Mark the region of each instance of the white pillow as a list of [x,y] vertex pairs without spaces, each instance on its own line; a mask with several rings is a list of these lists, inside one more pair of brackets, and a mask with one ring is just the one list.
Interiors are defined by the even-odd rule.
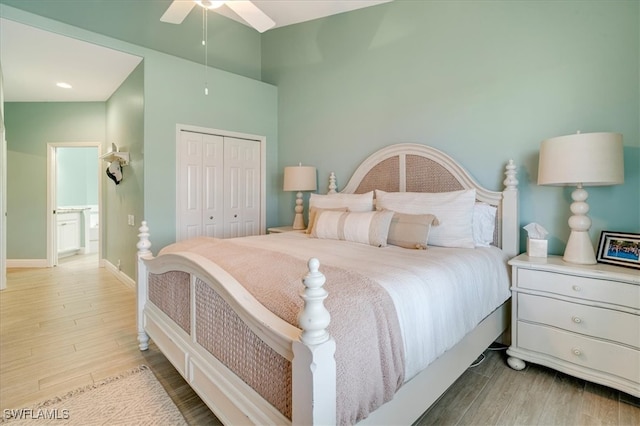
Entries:
[[391,221],[395,213],[389,210],[381,211],[359,212],[343,212],[328,210],[322,210],[318,212],[311,236],[320,239],[328,239],[343,240],[372,245],[378,247],[385,247],[387,244],[387,238]]
[[473,234],[474,242],[476,247],[488,247],[493,243],[497,208],[486,203],[476,202],[473,211]]
[[400,213],[411,214],[432,214],[438,218],[439,225],[431,229],[428,238],[428,244],[435,246],[463,248],[474,248],[473,229],[473,211],[476,193],[474,189],[449,192],[433,193],[399,192],[387,192],[380,190],[376,190],[376,208],[392,210]]
[[307,233],[312,233],[313,229],[315,210],[316,208],[325,209],[347,208],[350,211],[358,212],[374,210],[373,203],[373,196],[374,192],[371,191],[363,194],[344,194],[340,193],[332,194],[319,194],[311,193],[309,201],[309,216]]

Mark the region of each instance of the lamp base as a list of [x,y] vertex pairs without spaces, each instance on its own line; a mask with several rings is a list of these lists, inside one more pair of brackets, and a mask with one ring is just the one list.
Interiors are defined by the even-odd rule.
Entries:
[[305,229],[303,213],[303,202],[302,198],[303,194],[299,191],[296,195],[296,205],[294,209],[295,213],[293,225],[293,230],[303,230]]
[[588,232],[584,231],[577,231],[573,230],[570,235],[569,239],[566,246],[563,258],[564,261],[570,263],[586,265],[596,264],[597,263],[594,250]]
[[585,265],[596,264],[595,253],[588,232],[591,226],[591,220],[587,215],[589,207],[586,201],[588,197],[587,191],[583,188],[582,184],[578,184],[576,189],[572,193],[572,202],[570,209],[573,214],[568,221],[571,231],[570,236],[565,249],[563,260],[570,263],[581,264]]

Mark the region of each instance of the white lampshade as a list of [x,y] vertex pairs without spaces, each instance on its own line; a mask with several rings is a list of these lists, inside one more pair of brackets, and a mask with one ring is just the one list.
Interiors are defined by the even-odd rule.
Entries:
[[591,220],[587,215],[590,207],[587,203],[588,193],[582,186],[596,186],[620,184],[624,182],[623,143],[621,134],[615,133],[579,133],[571,135],[557,137],[545,140],[541,143],[539,157],[538,184],[563,186],[570,185],[578,187],[572,192],[572,202],[570,209],[573,215],[568,220],[571,231],[565,250],[563,258],[566,262],[580,264],[595,264],[596,260],[594,250],[588,232],[591,226]]
[[283,191],[297,191],[296,200],[295,213],[293,225],[293,230],[300,230],[305,229],[303,214],[303,208],[302,191],[315,191],[317,188],[316,167],[298,165],[300,166],[295,166],[285,167],[284,172],[284,176]]
[[316,168],[309,166],[300,166],[285,167],[284,172],[284,178],[283,191],[314,191],[317,189]]
[[557,137],[545,140],[541,143],[539,158],[538,185],[569,185],[574,186],[580,184],[587,186],[595,186],[620,184],[624,182],[623,146],[622,135],[618,133],[579,133],[570,135]]

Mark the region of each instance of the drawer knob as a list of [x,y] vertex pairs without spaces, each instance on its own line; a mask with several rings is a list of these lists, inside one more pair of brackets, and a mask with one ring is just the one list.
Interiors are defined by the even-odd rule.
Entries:
[[578,324],[582,322],[582,319],[580,317],[574,316],[571,318],[574,323]]
[[573,285],[572,288],[573,290],[577,292],[581,291],[581,287],[577,285]]
[[577,356],[583,355],[582,354],[582,352],[580,348],[573,348],[572,351],[573,354]]

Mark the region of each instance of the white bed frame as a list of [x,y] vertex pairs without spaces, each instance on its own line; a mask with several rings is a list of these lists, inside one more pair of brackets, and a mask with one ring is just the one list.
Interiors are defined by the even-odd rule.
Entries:
[[[300,328],[290,325],[265,308],[231,276],[211,261],[195,254],[177,253],[154,257],[150,251],[149,230],[144,221],[139,233],[138,252],[137,315],[139,348],[146,351],[150,337],[219,419],[226,424],[267,424],[326,425],[336,423],[336,370],[334,356],[335,342],[326,330],[330,319],[322,301],[328,296],[322,287],[325,279],[319,269],[319,262],[315,259],[309,260],[309,273],[301,279],[305,287],[303,295],[304,307],[300,317]],[[191,310],[195,309],[194,288],[196,277],[206,282],[228,303],[247,326],[261,339],[279,354],[292,362],[292,421],[288,419],[206,350],[156,306],[148,301],[148,273],[159,274],[169,271],[184,271],[191,275]],[[411,424],[423,414],[491,343],[504,333],[509,323],[509,300],[486,318],[456,345],[401,388],[392,400],[380,407],[360,424]],[[506,166],[503,192],[490,191],[482,187],[458,164],[449,156],[431,147],[415,144],[398,144],[386,147],[368,157],[358,168],[342,193],[355,193],[374,167],[383,161],[397,156],[399,191],[406,191],[407,157],[412,156],[423,157],[436,162],[445,169],[466,189],[476,188],[477,200],[498,206],[496,244],[511,257],[519,252],[518,193],[515,167],[512,160]],[[336,192],[335,176],[331,173],[329,192]],[[191,315],[191,330],[195,330],[195,315]]]

